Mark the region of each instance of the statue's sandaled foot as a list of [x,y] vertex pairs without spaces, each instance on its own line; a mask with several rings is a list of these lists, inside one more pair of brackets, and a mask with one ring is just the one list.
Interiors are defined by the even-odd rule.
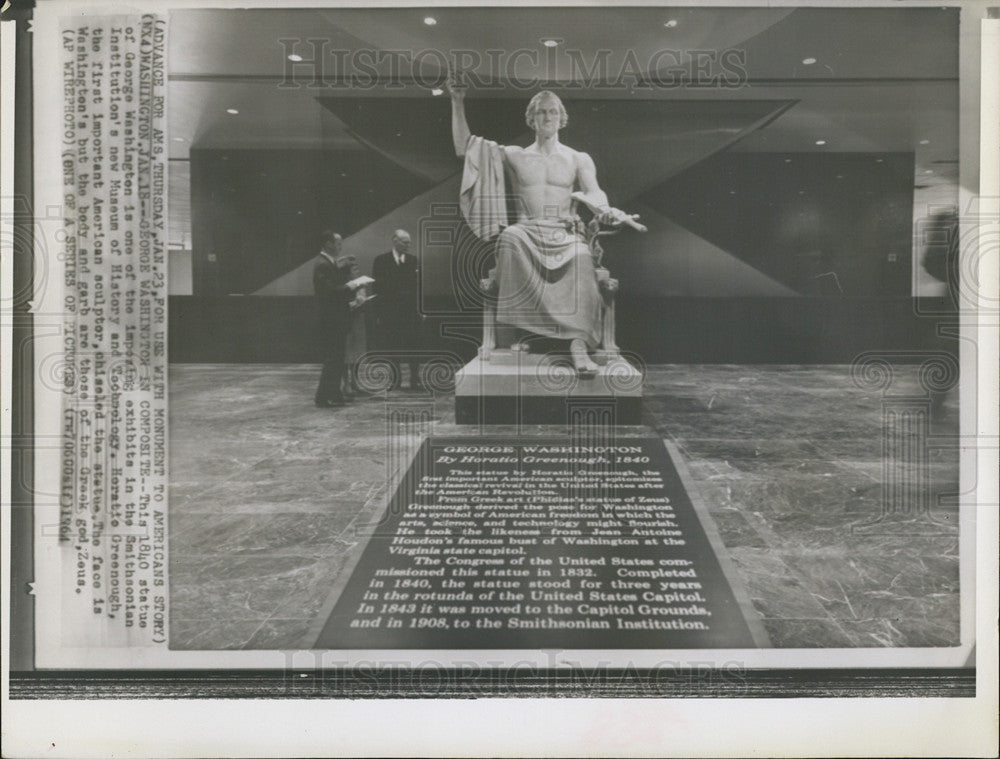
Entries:
[[579,377],[584,378],[591,378],[595,377],[598,371],[598,366],[591,360],[587,350],[586,345],[583,340],[578,338],[571,341],[570,346],[570,352],[573,363]]

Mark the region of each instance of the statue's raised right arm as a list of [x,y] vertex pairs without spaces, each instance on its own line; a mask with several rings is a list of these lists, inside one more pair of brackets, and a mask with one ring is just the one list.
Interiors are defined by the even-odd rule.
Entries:
[[462,215],[476,236],[483,240],[492,240],[509,224],[506,204],[505,161],[503,149],[494,142],[471,135],[464,108],[465,86],[456,76],[449,76],[448,87],[452,103],[452,132],[454,148],[457,156],[465,160],[459,195],[459,203]]
[[464,104],[464,99],[467,88],[454,77],[449,77],[447,85],[448,91],[451,97],[452,111],[452,134],[456,155],[461,158],[465,155],[467,143],[471,134],[466,118]]

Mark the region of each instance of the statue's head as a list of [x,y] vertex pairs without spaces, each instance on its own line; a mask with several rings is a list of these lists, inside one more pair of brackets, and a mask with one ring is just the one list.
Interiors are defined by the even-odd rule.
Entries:
[[558,118],[556,129],[564,128],[568,122],[568,115],[560,98],[554,93],[544,89],[531,98],[527,107],[525,116],[527,125],[537,132],[539,128],[539,117],[549,117],[551,125],[555,125],[555,119]]

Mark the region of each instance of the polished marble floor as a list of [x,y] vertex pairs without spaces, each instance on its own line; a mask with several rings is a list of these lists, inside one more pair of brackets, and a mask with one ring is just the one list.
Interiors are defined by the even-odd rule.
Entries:
[[[958,392],[936,395],[919,450],[907,449],[903,460],[884,430],[884,421],[926,398],[914,366],[897,366],[889,389],[859,385],[847,366],[723,366],[665,365],[646,368],[643,422],[678,447],[775,647],[949,646],[959,642],[958,472]],[[426,433],[475,435],[477,428],[454,425],[454,398],[449,392],[401,391],[364,398],[339,409],[317,409],[311,401],[319,367],[304,365],[225,365],[172,365],[170,369],[170,520],[171,646],[178,649],[287,649],[308,646],[324,603],[362,547],[359,527],[378,517],[399,464]],[[387,410],[414,420],[398,427],[387,445]],[[496,432],[566,432],[557,428],[492,428]]]

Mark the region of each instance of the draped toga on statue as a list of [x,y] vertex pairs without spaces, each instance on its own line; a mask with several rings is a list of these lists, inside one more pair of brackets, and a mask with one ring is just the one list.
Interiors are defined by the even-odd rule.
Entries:
[[520,328],[538,335],[569,340],[582,339],[590,350],[596,348],[600,340],[602,302],[596,281],[593,257],[584,235],[584,225],[578,217],[556,218],[520,218],[516,224],[508,224],[503,148],[494,142],[472,135],[467,143],[459,204],[463,215],[476,236],[484,240],[496,240],[497,283],[499,288],[496,312],[496,322]]

